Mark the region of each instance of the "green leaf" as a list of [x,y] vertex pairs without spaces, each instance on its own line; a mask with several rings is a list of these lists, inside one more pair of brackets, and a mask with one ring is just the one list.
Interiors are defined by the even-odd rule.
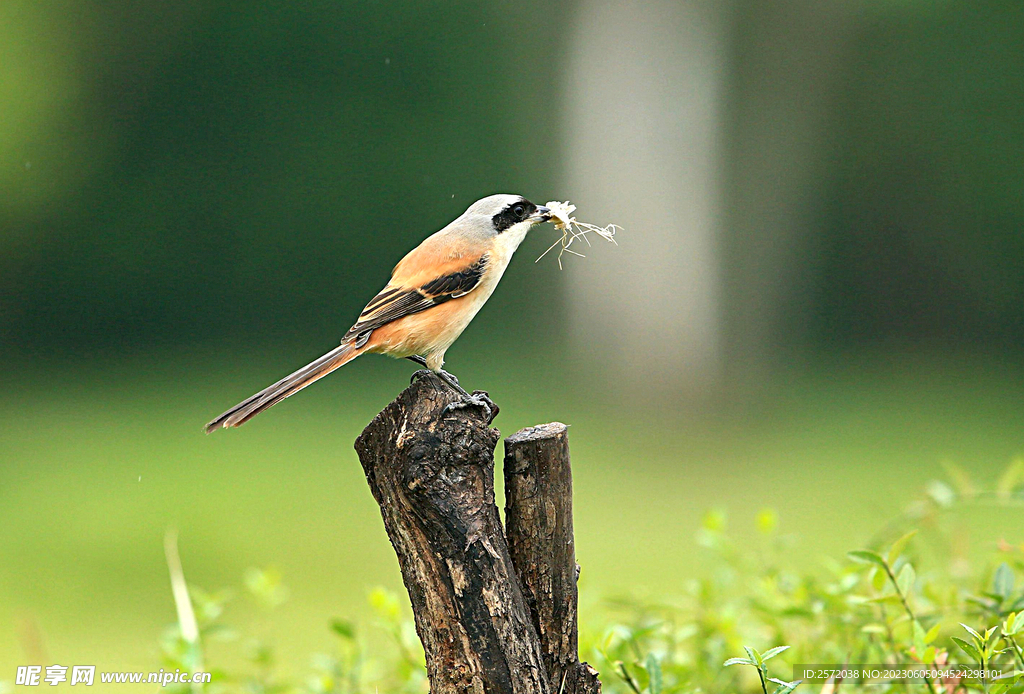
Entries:
[[724,662],[723,666],[730,666],[739,664],[748,665],[756,667],[756,663],[749,659],[745,658],[731,658]]
[[926,634],[923,628],[916,619],[912,621],[912,639],[915,647],[919,653],[923,651],[925,647],[925,640]]
[[791,647],[789,646],[779,646],[770,649],[764,653],[761,657],[763,662],[768,660],[785,651]]
[[799,685],[802,680],[798,680],[791,682],[787,682],[774,678],[768,678],[768,680],[778,685],[772,694],[787,694],[795,689]]
[[925,644],[930,644],[934,642],[940,632],[941,624],[937,622],[933,627],[928,630],[925,636],[924,640]]
[[994,593],[998,595],[1004,600],[1010,597],[1013,591],[1015,579],[1013,571],[1007,563],[1003,562],[996,569],[993,582],[994,588]]
[[893,543],[887,554],[887,560],[891,565],[898,558],[909,541],[911,539],[919,532],[916,529],[907,533]]
[[349,620],[337,619],[333,619],[330,625],[332,631],[340,637],[351,640],[355,638],[355,631],[353,623]]
[[963,623],[959,624],[973,637],[978,641],[983,643],[985,639],[981,634],[969,626]]
[[758,668],[763,668],[763,659],[761,655],[757,650],[752,648],[748,646],[744,646],[744,649],[750,659],[756,662]]
[[883,567],[875,567],[873,570],[870,581],[873,588],[877,591],[881,591],[884,587],[888,578],[887,572],[885,571]]
[[951,637],[954,642],[968,655],[980,662],[982,659],[980,651],[973,645],[957,637]]
[[1002,631],[1005,636],[1014,636],[1020,629],[1024,620],[1020,618],[1021,613],[1011,612],[1007,617],[1003,625]]
[[934,663],[936,654],[936,648],[933,646],[929,646],[925,649],[921,658],[922,662],[927,663]]
[[906,597],[913,588],[916,580],[916,574],[911,564],[907,562],[901,569],[897,577],[896,584],[902,594]]
[[850,559],[859,563],[868,564],[874,564],[885,567],[885,560],[878,554],[874,552],[866,550],[859,550],[848,552],[847,555]]
[[662,690],[662,671],[660,663],[653,653],[649,653],[646,662],[646,669],[648,673],[649,681],[649,688],[650,694],[659,694]]

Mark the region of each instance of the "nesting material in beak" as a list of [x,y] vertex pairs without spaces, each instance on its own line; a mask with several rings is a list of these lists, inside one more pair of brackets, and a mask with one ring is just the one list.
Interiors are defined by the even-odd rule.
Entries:
[[555,222],[555,227],[563,232],[560,238],[538,257],[537,262],[557,246],[561,245],[558,257],[559,268],[562,269],[562,255],[567,252],[582,257],[586,257],[581,253],[570,249],[571,244],[580,237],[590,245],[588,234],[594,233],[616,245],[615,234],[623,228],[613,223],[603,227],[577,221],[572,215],[577,206],[567,202],[550,201],[546,205],[550,213],[550,221]]

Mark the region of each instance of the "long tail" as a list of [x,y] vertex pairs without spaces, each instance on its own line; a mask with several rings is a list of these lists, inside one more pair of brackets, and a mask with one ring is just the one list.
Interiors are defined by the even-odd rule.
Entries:
[[344,344],[236,405],[206,425],[205,432],[210,433],[218,428],[237,427],[263,411],[292,395],[355,358],[363,351],[352,344]]

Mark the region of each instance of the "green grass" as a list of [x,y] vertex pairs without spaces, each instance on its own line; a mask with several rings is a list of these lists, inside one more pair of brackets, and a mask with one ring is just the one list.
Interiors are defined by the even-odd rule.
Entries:
[[[159,659],[158,636],[175,618],[162,551],[163,533],[176,526],[188,580],[209,589],[236,584],[249,566],[276,566],[291,590],[291,599],[269,618],[238,610],[239,629],[272,634],[283,672],[305,672],[310,655],[332,645],[327,623],[333,617],[367,618],[366,595],[377,584],[400,590],[397,566],[351,445],[368,420],[404,386],[410,369],[379,358],[335,376],[238,430],[202,436],[202,423],[291,365],[277,360],[206,379],[194,375],[223,368],[216,354],[145,361],[130,360],[78,369],[23,369],[9,379],[0,402],[0,623],[14,627],[0,629],[0,680],[12,678],[16,666],[39,654],[49,663],[97,664],[101,669],[150,669]],[[503,410],[496,424],[506,435],[525,425],[557,419],[569,423],[574,464],[576,533],[587,619],[597,619],[598,597],[619,594],[674,595],[704,570],[693,535],[709,507],[729,510],[738,542],[756,539],[755,516],[763,506],[779,509],[782,533],[799,535],[796,565],[809,566],[862,545],[912,498],[924,480],[940,474],[942,461],[954,462],[987,482],[1024,450],[1024,391],[1020,369],[874,360],[820,366],[792,377],[743,410],[709,406],[706,412],[620,403],[577,375],[526,362],[508,370],[530,376],[515,382],[489,378],[484,364],[469,364],[458,373],[472,387],[485,382]],[[989,549],[1000,534],[981,521],[975,542]]]

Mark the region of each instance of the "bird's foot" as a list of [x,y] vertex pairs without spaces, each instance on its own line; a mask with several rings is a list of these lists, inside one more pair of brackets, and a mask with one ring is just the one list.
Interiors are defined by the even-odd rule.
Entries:
[[419,369],[411,375],[410,383],[414,383],[422,378],[423,378],[434,373],[428,369]]
[[470,407],[478,407],[482,409],[486,416],[486,424],[491,424],[500,411],[499,406],[492,401],[486,391],[477,390],[470,394],[463,395],[461,399],[446,405],[442,412],[441,416],[443,417],[453,410],[464,409]]
[[429,375],[433,375],[437,376],[448,385],[463,395],[467,394],[461,387],[457,378],[452,374],[446,371],[435,372],[429,369],[421,369],[414,372],[411,376],[410,382],[413,383]]

